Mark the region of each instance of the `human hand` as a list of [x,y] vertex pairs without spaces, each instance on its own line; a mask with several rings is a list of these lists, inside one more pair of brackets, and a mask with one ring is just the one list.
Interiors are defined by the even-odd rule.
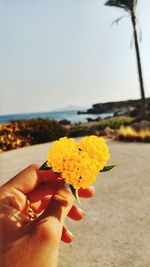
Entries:
[[[72,241],[73,236],[64,224],[64,221],[67,215],[74,220],[78,220],[82,219],[84,215],[82,210],[73,205],[74,199],[72,194],[64,185],[64,181],[51,171],[40,171],[38,165],[32,165],[18,174],[4,185],[0,187],[0,266],[5,267],[52,267],[57,266],[57,262],[59,245],[61,239],[68,243]],[[79,189],[79,197],[92,197],[94,193],[94,189],[92,187],[87,189]],[[31,221],[28,216],[28,213],[30,206],[37,215],[35,219]]]

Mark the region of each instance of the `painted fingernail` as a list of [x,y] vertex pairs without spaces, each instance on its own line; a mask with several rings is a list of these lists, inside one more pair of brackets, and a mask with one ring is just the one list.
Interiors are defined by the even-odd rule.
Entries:
[[85,213],[83,209],[79,208],[77,209],[83,214],[81,215],[85,215]]
[[74,237],[74,236],[71,231],[67,230],[68,235],[72,238]]
[[67,206],[68,204],[68,203],[67,199],[63,196],[59,194],[54,194],[53,197],[53,199],[61,205],[63,206]]

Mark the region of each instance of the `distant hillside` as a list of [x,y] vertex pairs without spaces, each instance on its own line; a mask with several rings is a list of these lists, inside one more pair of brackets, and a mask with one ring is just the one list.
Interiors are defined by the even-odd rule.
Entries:
[[[78,114],[97,114],[111,112],[125,112],[130,111],[136,109],[140,107],[141,100],[139,99],[137,100],[131,100],[121,101],[111,102],[101,103],[93,104],[92,107],[85,112],[79,111]],[[150,98],[147,98],[146,101],[148,109],[150,109]]]

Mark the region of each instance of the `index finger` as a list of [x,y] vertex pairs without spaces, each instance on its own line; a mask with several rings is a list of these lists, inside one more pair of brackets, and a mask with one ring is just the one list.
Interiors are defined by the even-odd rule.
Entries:
[[25,194],[27,194],[31,192],[41,183],[46,182],[52,180],[56,180],[59,176],[59,175],[50,170],[39,170],[39,167],[41,167],[37,164],[33,164],[25,169],[15,176],[5,184],[1,187],[7,187],[7,189],[12,188],[12,187],[21,192]]

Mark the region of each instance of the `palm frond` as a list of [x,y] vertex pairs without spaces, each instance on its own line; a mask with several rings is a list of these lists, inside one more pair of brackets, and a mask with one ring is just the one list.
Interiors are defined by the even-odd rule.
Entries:
[[135,10],[137,3],[138,0],[109,0],[107,1],[106,1],[105,5],[108,6],[123,8],[124,10],[128,12],[133,11]]
[[113,21],[112,21],[111,25],[117,24],[116,25],[120,22],[120,21],[123,17],[124,19],[124,16],[122,16],[118,18]]

